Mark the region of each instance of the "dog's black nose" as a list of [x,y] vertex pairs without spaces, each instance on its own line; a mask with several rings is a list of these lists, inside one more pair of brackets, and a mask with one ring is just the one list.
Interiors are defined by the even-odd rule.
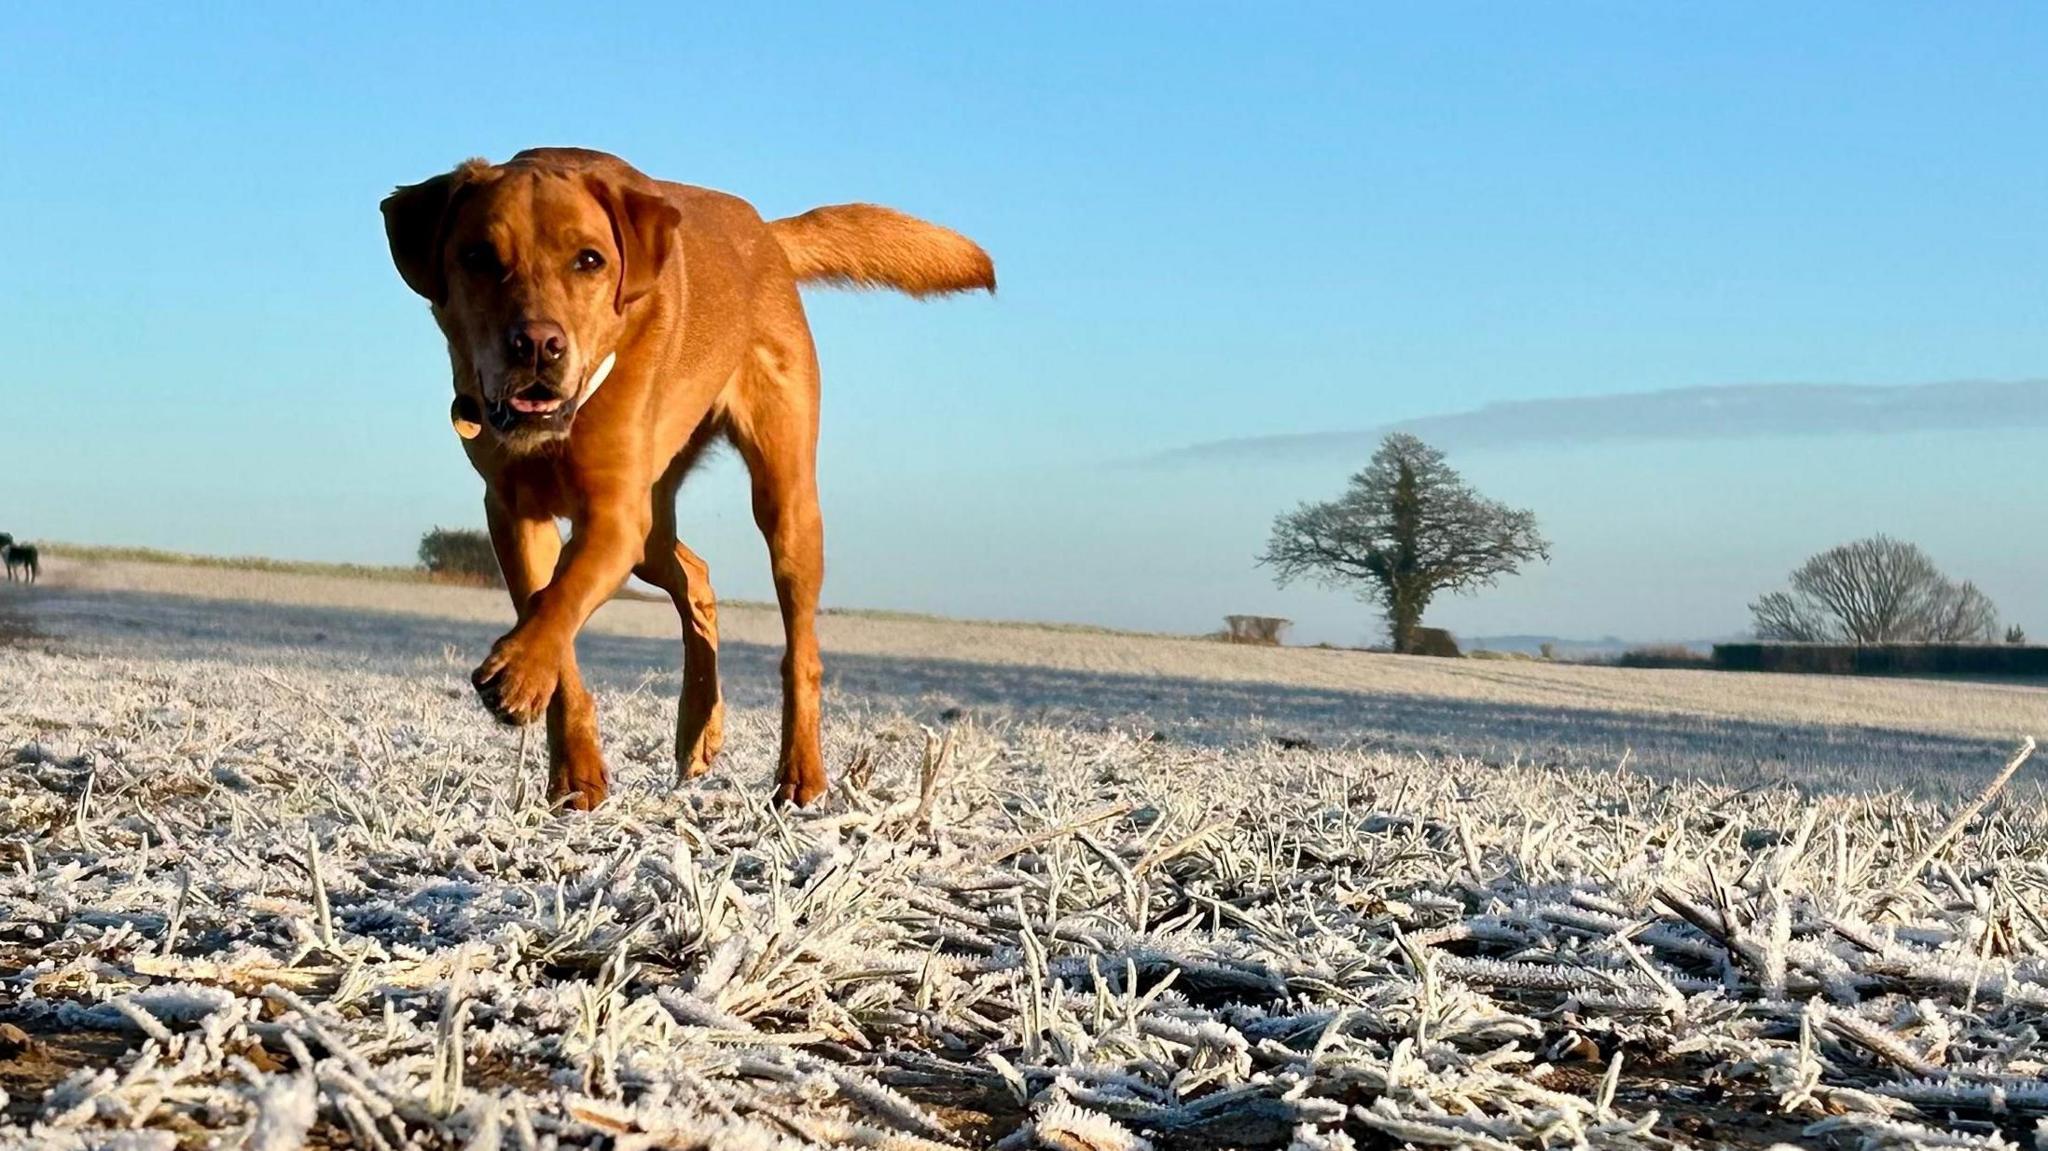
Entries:
[[521,366],[538,366],[559,361],[567,351],[566,333],[560,325],[549,321],[523,321],[512,324],[507,335],[507,348],[512,362]]

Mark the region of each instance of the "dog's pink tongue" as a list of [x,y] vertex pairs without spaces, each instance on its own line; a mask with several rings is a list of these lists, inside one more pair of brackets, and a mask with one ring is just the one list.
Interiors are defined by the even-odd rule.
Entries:
[[510,404],[517,411],[524,413],[540,413],[551,412],[561,407],[565,401],[558,398],[540,400],[529,399],[516,395],[510,398]]

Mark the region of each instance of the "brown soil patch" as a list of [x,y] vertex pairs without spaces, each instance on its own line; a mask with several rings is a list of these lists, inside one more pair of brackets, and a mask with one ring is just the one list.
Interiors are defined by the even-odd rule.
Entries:
[[13,1024],[0,1023],[0,1087],[8,1097],[3,1119],[9,1123],[27,1125],[40,1113],[46,1093],[79,1068],[112,1066],[122,1056],[133,1050],[130,1036],[123,1033],[79,1030],[28,1030]]

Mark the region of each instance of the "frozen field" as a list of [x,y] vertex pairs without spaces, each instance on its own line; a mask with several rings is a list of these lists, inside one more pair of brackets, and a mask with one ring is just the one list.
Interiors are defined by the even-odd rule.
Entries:
[[26,1147],[199,1146],[1017,1147],[1762,1146],[1777,1140],[1912,1145],[1945,1132],[2027,1143],[2048,1107],[2048,862],[2036,765],[1952,836],[1944,827],[2029,734],[2048,730],[2048,691],[2023,686],[1630,671],[1239,647],[1096,632],[843,615],[825,621],[832,793],[816,809],[784,816],[761,806],[775,751],[777,624],[758,608],[724,611],[729,748],[714,776],[679,790],[668,785],[679,643],[665,604],[610,604],[581,647],[619,789],[595,816],[556,817],[538,806],[541,748],[486,720],[465,677],[510,616],[497,593],[395,583],[59,560],[36,592],[0,592],[0,1144]]

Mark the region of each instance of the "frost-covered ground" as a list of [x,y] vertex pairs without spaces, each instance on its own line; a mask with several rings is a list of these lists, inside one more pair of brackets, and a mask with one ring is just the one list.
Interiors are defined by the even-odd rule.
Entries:
[[1239,653],[1166,639],[843,617],[828,624],[830,797],[802,814],[764,807],[775,742],[774,648],[745,611],[728,612],[729,745],[719,772],[682,790],[669,787],[677,644],[622,603],[584,645],[620,790],[599,814],[560,817],[539,806],[539,749],[482,717],[464,677],[498,626],[487,599],[397,585],[372,604],[308,583],[232,589],[272,603],[207,600],[225,578],[69,571],[35,594],[0,593],[0,1065],[5,1147],[196,1146],[1028,1147],[1661,1146],[1981,1137],[2028,1142],[2048,1105],[2048,841],[2034,765],[1978,816],[1943,832],[2043,713],[2045,692],[2011,686],[1856,682],[1421,662],[1337,653]]

